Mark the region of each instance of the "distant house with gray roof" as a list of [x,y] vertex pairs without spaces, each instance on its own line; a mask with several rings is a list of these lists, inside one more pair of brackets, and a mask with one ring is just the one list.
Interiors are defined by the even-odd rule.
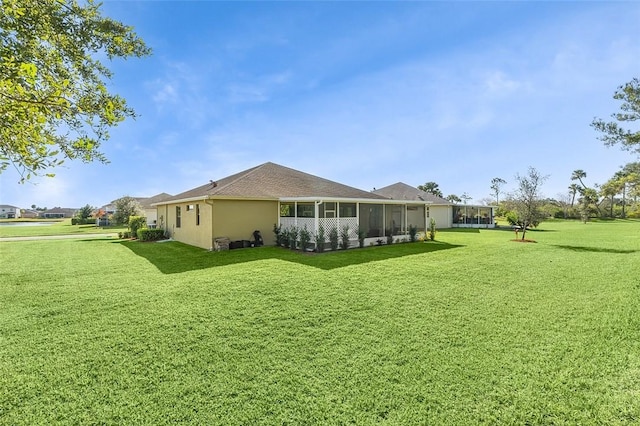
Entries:
[[9,205],[0,205],[0,219],[15,219],[21,217],[21,212],[20,208],[15,206]]

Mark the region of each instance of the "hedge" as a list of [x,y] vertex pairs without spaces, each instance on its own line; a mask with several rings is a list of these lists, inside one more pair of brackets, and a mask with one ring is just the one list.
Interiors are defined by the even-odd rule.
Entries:
[[155,229],[143,228],[137,230],[137,236],[138,240],[143,241],[155,241],[165,239],[165,231],[162,229]]

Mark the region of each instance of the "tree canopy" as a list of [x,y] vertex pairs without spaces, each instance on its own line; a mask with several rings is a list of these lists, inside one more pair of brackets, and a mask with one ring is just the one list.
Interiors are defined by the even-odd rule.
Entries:
[[437,196],[442,198],[443,194],[441,190],[439,189],[439,185],[435,182],[429,181],[431,182],[427,182],[423,185],[419,185],[417,188],[425,192],[430,193]]
[[640,79],[634,77],[631,81],[623,85],[619,86],[614,95],[614,99],[621,101],[620,111],[611,115],[616,120],[607,122],[600,118],[594,119],[591,125],[601,134],[600,138],[607,146],[619,145],[626,150],[633,151],[640,155],[640,129],[630,129],[622,127],[621,123],[626,123],[633,122],[640,119]]
[[101,16],[98,4],[90,0],[78,4],[78,0],[1,0],[0,5],[0,159],[0,173],[12,164],[20,174],[22,182],[38,174],[54,175],[49,172],[67,159],[72,160],[109,162],[99,149],[101,143],[109,138],[108,129],[135,114],[123,98],[108,91],[105,83],[113,74],[97,57],[104,56],[110,61],[116,58],[138,57],[150,54],[150,50],[131,28],[117,21]]

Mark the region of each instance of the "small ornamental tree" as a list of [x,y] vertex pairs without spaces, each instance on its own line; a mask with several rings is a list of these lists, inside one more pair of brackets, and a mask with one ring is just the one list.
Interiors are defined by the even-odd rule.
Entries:
[[140,229],[146,228],[147,226],[146,217],[140,216],[130,216],[128,222],[128,228],[130,229],[132,237],[133,236],[137,236],[137,231]]
[[304,252],[306,251],[309,246],[310,241],[311,239],[311,235],[307,228],[305,224],[304,228],[300,229],[299,235],[300,243],[300,249]]
[[526,232],[528,226],[539,223],[543,216],[543,214],[540,208],[542,203],[541,187],[548,177],[541,175],[534,167],[530,167],[526,176],[516,175],[516,179],[518,184],[518,188],[514,194],[513,198],[515,211],[518,216],[518,220],[522,225],[522,235],[521,239],[524,240]]
[[142,211],[140,204],[132,197],[128,196],[124,196],[114,201],[115,211],[113,215],[112,220],[117,224],[122,225],[129,224],[129,216],[135,216],[139,215]]

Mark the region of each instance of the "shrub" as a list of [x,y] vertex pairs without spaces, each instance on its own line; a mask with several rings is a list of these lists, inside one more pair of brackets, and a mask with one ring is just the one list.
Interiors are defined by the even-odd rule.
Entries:
[[324,228],[321,224],[318,229],[318,232],[315,237],[316,245],[316,251],[319,252],[323,252],[325,247],[326,239]]
[[415,242],[417,238],[417,227],[412,225],[410,225],[409,228],[409,236],[410,242]]
[[340,233],[340,248],[345,250],[349,248],[349,229],[348,225],[345,225],[342,229]]
[[290,247],[290,243],[289,230],[287,229],[283,229],[280,234],[281,236],[281,240],[282,244],[285,248],[289,248]]
[[297,247],[297,243],[299,231],[297,227],[294,226],[290,228],[288,233],[290,242],[290,248],[294,251]]
[[359,247],[362,248],[364,247],[364,244],[367,232],[363,229],[361,228],[359,229],[358,230],[358,237]]
[[282,225],[278,226],[278,225],[274,223],[273,227],[273,231],[275,236],[276,244],[278,246],[282,246],[283,244],[282,231]]
[[138,229],[147,228],[146,217],[140,216],[129,216],[128,226],[131,232],[131,235],[136,236],[137,236],[137,233]]
[[155,229],[143,228],[137,230],[137,238],[142,241],[156,241],[164,239],[165,235],[164,230],[160,229]]
[[392,245],[394,241],[393,238],[393,234],[392,236],[390,229],[389,232],[387,235],[386,239],[386,243],[390,245],[391,243]]
[[128,239],[132,237],[132,235],[130,231],[124,231],[122,232],[118,232],[118,237],[121,239]]
[[300,241],[300,248],[303,252],[307,250],[309,243],[311,239],[311,235],[306,226],[306,224],[303,229],[301,229],[299,233]]
[[429,224],[429,230],[428,235],[430,240],[433,241],[435,240],[436,228],[436,222],[434,218],[431,218]]
[[338,249],[339,236],[336,227],[334,227],[330,230],[329,235],[329,239],[330,249],[334,251]]

